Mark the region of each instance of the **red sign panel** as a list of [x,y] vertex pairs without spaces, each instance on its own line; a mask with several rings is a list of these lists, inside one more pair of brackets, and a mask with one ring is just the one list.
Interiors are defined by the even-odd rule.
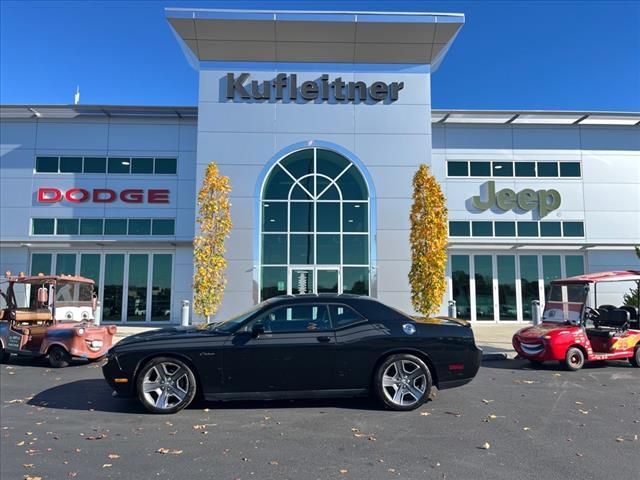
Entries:
[[51,187],[40,187],[37,192],[37,200],[41,203],[57,203],[64,200],[71,203],[82,203],[86,202],[99,203],[112,203],[119,199],[121,202],[137,204],[141,203],[158,204],[169,204],[169,190],[165,189],[127,189],[117,192],[111,189],[103,188],[92,189],[90,190],[82,188],[72,188],[65,191]]

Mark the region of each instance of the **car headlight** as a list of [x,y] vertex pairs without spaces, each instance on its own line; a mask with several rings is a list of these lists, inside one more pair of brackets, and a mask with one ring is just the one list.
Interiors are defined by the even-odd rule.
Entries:
[[72,312],[68,312],[65,314],[65,318],[68,320],[73,320],[73,314]]

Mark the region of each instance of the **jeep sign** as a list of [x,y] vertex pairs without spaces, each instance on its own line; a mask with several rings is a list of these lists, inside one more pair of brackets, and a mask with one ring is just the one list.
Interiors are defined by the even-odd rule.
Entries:
[[524,189],[517,193],[513,190],[508,188],[495,192],[495,181],[490,181],[486,183],[487,191],[487,200],[482,200],[480,195],[472,197],[472,203],[474,207],[482,211],[489,209],[495,204],[500,209],[506,211],[511,210],[518,207],[526,212],[533,210],[537,207],[541,218],[545,217],[549,213],[559,208],[561,201],[560,193],[554,189],[533,191],[532,189]]
[[233,100],[238,96],[244,100],[270,100],[281,101],[287,98],[291,101],[301,99],[305,101],[313,101],[317,100],[328,101],[333,98],[338,102],[353,102],[357,100],[378,102],[387,100],[393,102],[398,99],[399,93],[404,87],[404,82],[392,82],[388,84],[377,80],[368,86],[364,81],[344,82],[340,76],[330,81],[328,74],[322,74],[318,80],[312,81],[303,81],[298,87],[298,79],[296,74],[277,73],[275,79],[262,81],[254,80],[249,81],[250,73],[242,73],[236,77],[234,73],[226,73],[226,98]]

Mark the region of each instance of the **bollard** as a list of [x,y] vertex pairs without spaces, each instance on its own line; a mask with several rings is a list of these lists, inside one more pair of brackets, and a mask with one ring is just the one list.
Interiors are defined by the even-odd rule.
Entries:
[[533,300],[531,303],[532,321],[533,325],[539,325],[541,322],[541,316],[540,301],[538,300]]
[[98,327],[101,323],[101,314],[102,316],[101,307],[101,303],[102,302],[98,301],[96,303],[96,307],[94,313],[94,324]]
[[187,300],[182,300],[181,317],[181,325],[184,326],[188,326],[189,324],[189,308],[190,302]]
[[451,299],[448,303],[448,316],[452,318],[457,318],[457,312],[456,301]]

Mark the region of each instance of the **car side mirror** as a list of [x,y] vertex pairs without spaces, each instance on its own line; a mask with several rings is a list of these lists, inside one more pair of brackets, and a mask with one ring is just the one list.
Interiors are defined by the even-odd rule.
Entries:
[[254,324],[251,330],[251,334],[252,338],[256,338],[265,333],[265,330],[264,325],[260,324]]
[[38,303],[42,305],[46,305],[48,301],[48,292],[47,288],[43,286],[38,289],[37,294],[37,299]]
[[92,298],[92,304],[91,302],[93,312],[95,312],[97,308],[97,298],[98,297],[94,296]]

